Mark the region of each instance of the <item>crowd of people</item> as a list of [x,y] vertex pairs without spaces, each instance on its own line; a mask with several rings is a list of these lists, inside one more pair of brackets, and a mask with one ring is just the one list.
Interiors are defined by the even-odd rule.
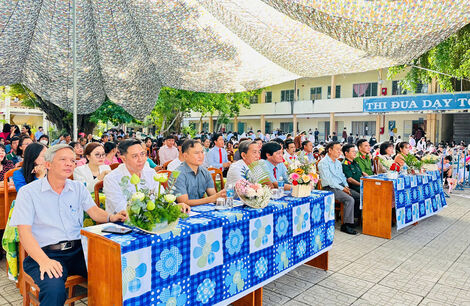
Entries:
[[[110,130],[97,137],[80,133],[79,141],[73,141],[68,133],[49,143],[50,139],[41,128],[33,135],[27,126],[17,133],[17,127],[6,125],[0,137],[0,181],[9,169],[20,168],[13,173],[13,183],[18,193],[10,224],[18,227],[20,239],[29,255],[24,267],[41,289],[40,300],[48,305],[61,304],[65,299],[64,282],[68,273],[84,274],[84,265],[80,258],[79,265],[73,266],[81,249],[80,238],[80,229],[83,225],[83,211],[99,222],[122,220],[127,218],[126,208],[129,198],[136,189],[133,185],[124,183],[123,177],[135,174],[141,178],[140,183],[153,190],[157,185],[153,178],[156,170],[180,171],[175,183],[175,194],[182,211],[188,212],[191,206],[214,202],[219,198],[226,198],[226,189],[216,190],[210,168],[220,169],[226,179],[226,188],[232,188],[238,180],[249,177],[255,163],[260,166],[256,168],[266,179],[263,183],[272,188],[292,189],[287,167],[300,158],[316,165],[321,180],[316,187],[333,192],[337,200],[344,204],[342,231],[352,235],[358,234],[355,229],[360,223],[360,178],[389,171],[392,164],[405,167],[405,158],[410,152],[420,157],[426,154],[435,154],[442,159],[441,168],[448,184],[455,184],[460,179],[452,173],[452,153],[464,154],[461,145],[451,148],[443,144],[436,146],[420,138],[422,145],[409,141],[377,143],[373,134],[370,139],[361,138],[350,141],[349,137],[319,143],[317,129],[310,134],[302,132],[295,136],[279,133],[268,138],[260,133],[202,133],[194,137],[172,134],[162,137],[138,139],[134,133],[128,134],[121,130]],[[97,183],[102,181],[105,198],[105,210],[98,208],[90,197]],[[462,164],[467,157],[465,153],[462,157]]]

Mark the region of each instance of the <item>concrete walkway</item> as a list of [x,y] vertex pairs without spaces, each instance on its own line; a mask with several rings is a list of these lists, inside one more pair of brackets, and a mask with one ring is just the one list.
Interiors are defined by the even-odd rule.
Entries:
[[[304,306],[309,305],[470,305],[470,191],[456,192],[448,201],[448,207],[438,214],[399,232],[394,231],[392,240],[382,239],[360,234],[353,236],[342,233],[337,229],[333,246],[330,252],[330,268],[327,272],[304,265],[291,272],[264,288],[264,305]],[[0,265],[2,276],[0,280],[0,305],[22,305],[22,298],[17,288],[5,275],[5,260],[1,260]],[[75,304],[86,305],[86,300]]]

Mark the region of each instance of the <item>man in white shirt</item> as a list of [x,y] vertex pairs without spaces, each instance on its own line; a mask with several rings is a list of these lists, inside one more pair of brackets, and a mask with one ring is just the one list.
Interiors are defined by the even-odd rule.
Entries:
[[182,143],[183,143],[185,139],[179,139],[177,143],[177,147],[179,152],[179,156],[167,165],[167,170],[172,171],[176,170],[181,164],[184,160],[182,152]]
[[241,179],[248,179],[249,165],[256,161],[260,160],[260,150],[258,144],[254,141],[249,140],[245,140],[240,143],[239,147],[239,151],[242,159],[238,161],[231,165],[228,171],[226,185],[235,185],[236,182]]
[[410,146],[414,148],[415,146],[416,148],[416,142],[413,135],[410,135],[409,137],[409,141],[408,141]]
[[[104,178],[103,189],[106,199],[105,205],[107,212],[114,213],[126,209],[128,201],[136,191],[135,186],[131,184],[128,179],[127,183],[122,178],[126,176],[130,179],[133,174],[136,174],[141,179],[138,188],[145,188],[152,190],[158,188],[158,183],[153,178],[156,173],[153,169],[145,166],[147,160],[147,156],[140,140],[134,139],[122,141],[118,147],[120,154],[120,156],[124,163],[119,166]],[[185,204],[180,204],[183,210],[187,210],[188,206]]]
[[166,162],[171,161],[178,158],[179,153],[177,148],[174,146],[175,142],[175,140],[173,136],[167,136],[164,141],[164,145],[159,149],[159,156],[160,166],[164,165]]
[[297,158],[297,156],[295,153],[296,147],[293,141],[291,140],[286,140],[285,143],[285,153],[283,157],[285,162],[286,162],[289,164],[293,163]]

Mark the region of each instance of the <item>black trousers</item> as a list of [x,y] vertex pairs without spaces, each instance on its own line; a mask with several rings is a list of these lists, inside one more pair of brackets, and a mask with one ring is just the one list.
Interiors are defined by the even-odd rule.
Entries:
[[80,275],[86,278],[87,272],[82,248],[80,244],[79,246],[69,250],[63,251],[45,251],[46,255],[51,259],[55,260],[61,263],[63,270],[62,277],[58,278],[50,278],[45,272],[43,281],[40,278],[40,269],[38,263],[30,257],[26,257],[23,263],[23,268],[26,273],[31,276],[40,289],[39,298],[40,304],[51,306],[58,305],[63,306],[67,297],[65,287],[65,281],[69,275]]

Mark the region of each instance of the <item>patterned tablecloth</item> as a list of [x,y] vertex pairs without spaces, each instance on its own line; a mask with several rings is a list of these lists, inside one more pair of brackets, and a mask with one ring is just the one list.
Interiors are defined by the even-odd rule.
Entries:
[[[314,190],[309,198],[294,198],[289,196],[273,201],[264,209],[253,209],[241,206],[226,210],[215,210],[212,204],[203,205],[192,208],[194,215],[179,222],[178,228],[174,231],[163,235],[150,235],[138,230],[126,235],[118,235],[101,233],[102,224],[84,229],[102,235],[121,245],[122,276],[124,305],[199,305],[228,304],[259,288],[286,273],[290,270],[330,249],[334,238],[334,195],[330,192]],[[87,251],[87,239],[82,237],[85,255]]]
[[[397,230],[401,229],[414,223],[437,213],[447,205],[439,171],[433,171],[425,174],[413,175],[401,175],[396,179],[389,179],[386,174],[370,176],[367,178],[386,181],[393,181],[394,191],[394,198],[396,210],[396,218]],[[362,206],[362,197],[363,181],[361,181],[361,208]]]

